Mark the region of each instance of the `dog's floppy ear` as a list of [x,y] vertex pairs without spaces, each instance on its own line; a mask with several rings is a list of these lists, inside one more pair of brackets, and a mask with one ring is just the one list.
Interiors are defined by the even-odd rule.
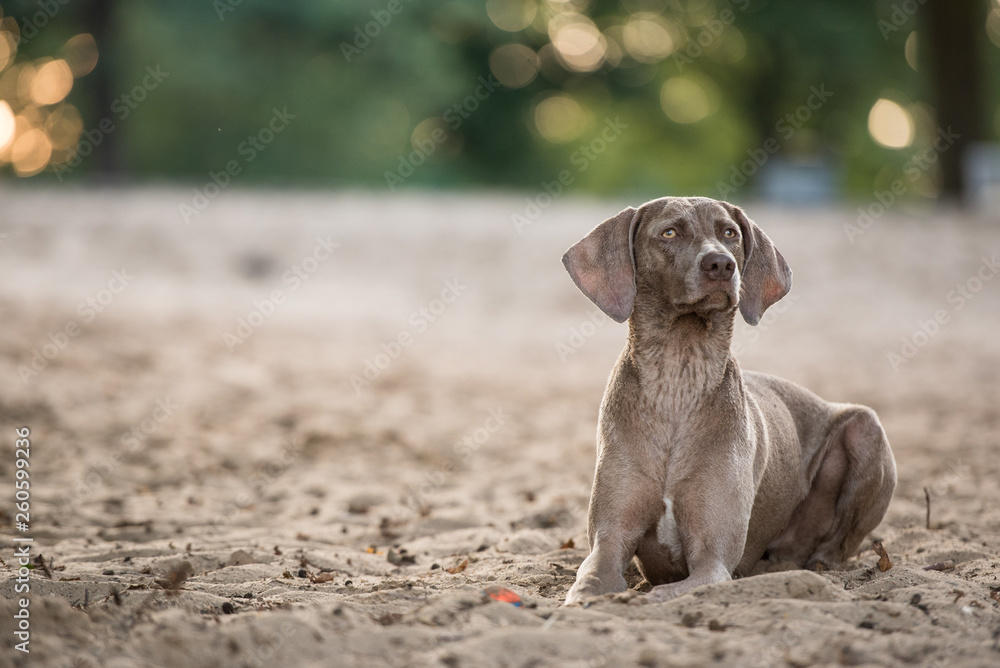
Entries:
[[562,258],[563,263],[578,288],[605,313],[617,322],[623,322],[628,319],[632,311],[636,294],[633,237],[639,216],[637,209],[629,207],[596,227],[583,239],[568,250]]
[[792,273],[785,260],[766,235],[739,207],[727,204],[731,216],[739,225],[743,236],[744,258],[739,304],[740,311],[747,323],[757,325],[766,310],[786,295],[791,288]]

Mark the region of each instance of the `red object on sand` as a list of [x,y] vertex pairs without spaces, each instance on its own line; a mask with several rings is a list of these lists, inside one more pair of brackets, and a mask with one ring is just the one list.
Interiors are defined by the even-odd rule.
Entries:
[[521,600],[518,594],[511,590],[500,586],[490,586],[484,590],[490,597],[497,601],[509,603],[515,606],[520,607],[522,604]]

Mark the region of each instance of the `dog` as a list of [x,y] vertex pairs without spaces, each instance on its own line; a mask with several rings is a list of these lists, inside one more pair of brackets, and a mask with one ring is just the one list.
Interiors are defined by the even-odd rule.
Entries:
[[599,225],[564,254],[563,263],[578,288],[614,321],[628,323],[628,341],[610,376],[599,414],[596,467],[588,515],[589,553],[565,599],[566,606],[591,597],[626,590],[624,572],[633,556],[643,577],[653,586],[648,595],[652,601],[668,601],[699,586],[746,576],[763,557],[814,569],[835,568],[856,553],[862,541],[884,518],[896,485],[896,466],[887,438],[875,412],[866,406],[828,402],[795,383],[769,375],[742,371],[730,348],[737,309],[751,326],[791,289],[791,270],[769,238],[739,207],[709,198],[665,198],[627,209]]

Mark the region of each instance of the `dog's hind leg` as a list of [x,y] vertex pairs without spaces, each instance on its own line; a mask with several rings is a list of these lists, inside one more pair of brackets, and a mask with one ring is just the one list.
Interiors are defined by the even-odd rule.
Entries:
[[896,467],[886,436],[874,412],[866,407],[850,406],[833,419],[822,451],[823,457],[808,493],[795,509],[787,527],[769,546],[768,553],[772,559],[788,560],[813,569],[818,564],[836,567],[854,554],[867,534],[877,527],[888,507],[896,484]]

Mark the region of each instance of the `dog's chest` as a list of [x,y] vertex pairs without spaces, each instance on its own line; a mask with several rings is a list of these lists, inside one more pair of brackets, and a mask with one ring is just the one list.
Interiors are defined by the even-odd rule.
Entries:
[[633,436],[633,453],[637,455],[648,475],[658,482],[658,487],[666,493],[670,470],[677,472],[678,467],[686,467],[685,461],[690,458],[690,453],[697,449],[697,431],[696,424],[700,421],[698,396],[692,392],[678,392],[643,396],[640,401],[637,421],[629,431]]
[[659,416],[665,423],[681,420],[695,412],[703,402],[705,397],[718,382],[719,366],[697,350],[691,354],[680,356],[661,353],[655,364],[650,366],[640,377],[640,389],[646,408]]
[[[670,483],[686,476],[695,464],[702,445],[699,434],[703,434],[706,424],[713,421],[711,415],[721,380],[720,368],[706,354],[689,354],[685,355],[664,356],[655,367],[655,372],[640,375],[639,413],[642,417],[642,440],[665,498],[674,496]],[[667,503],[667,515],[671,514]]]

